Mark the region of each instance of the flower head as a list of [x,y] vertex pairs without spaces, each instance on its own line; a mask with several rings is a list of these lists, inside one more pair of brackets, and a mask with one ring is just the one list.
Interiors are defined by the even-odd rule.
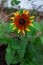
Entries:
[[25,34],[25,30],[29,32],[31,30],[27,27],[29,26],[33,26],[32,22],[34,21],[31,19],[35,17],[33,16],[29,16],[28,13],[29,15],[29,11],[23,10],[23,12],[21,16],[20,13],[18,11],[15,13],[13,13],[15,17],[11,17],[11,19],[15,22],[11,23],[11,25],[15,25],[13,29],[14,30],[16,30],[16,27],[18,29],[18,33],[20,33],[22,31],[23,34]]

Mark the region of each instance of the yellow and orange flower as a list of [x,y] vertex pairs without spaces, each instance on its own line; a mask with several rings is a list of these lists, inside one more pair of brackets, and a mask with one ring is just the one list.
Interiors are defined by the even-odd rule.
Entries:
[[34,21],[30,18],[34,18],[34,16],[29,16],[28,13],[29,15],[29,11],[23,10],[23,12],[21,16],[20,13],[18,11],[15,13],[13,13],[15,17],[11,17],[10,19],[11,19],[15,22],[11,23],[11,25],[15,25],[13,29],[14,30],[16,30],[16,27],[18,29],[18,33],[20,33],[22,31],[23,34],[25,34],[25,30],[29,32],[31,30],[27,27],[29,26],[33,26],[32,22]]

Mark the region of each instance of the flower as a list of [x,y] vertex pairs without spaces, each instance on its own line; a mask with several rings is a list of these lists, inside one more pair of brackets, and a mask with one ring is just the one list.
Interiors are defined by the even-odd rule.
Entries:
[[29,14],[29,11],[23,10],[23,12],[21,16],[20,13],[18,11],[15,13],[13,13],[15,17],[11,17],[10,20],[11,18],[14,22],[11,23],[11,25],[15,25],[13,29],[14,30],[16,30],[16,27],[18,29],[18,33],[20,33],[22,31],[23,34],[25,34],[25,30],[29,32],[31,30],[27,27],[29,26],[33,26],[32,22],[34,21],[32,20],[34,17],[35,16],[31,16],[27,15]]

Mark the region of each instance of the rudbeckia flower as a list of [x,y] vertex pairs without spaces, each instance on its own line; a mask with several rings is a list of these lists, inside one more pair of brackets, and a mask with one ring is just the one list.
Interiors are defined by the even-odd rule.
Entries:
[[34,16],[29,16],[29,11],[23,10],[23,12],[21,16],[20,13],[18,11],[15,13],[13,13],[15,17],[11,17],[10,20],[11,18],[14,22],[11,23],[11,25],[15,25],[13,29],[11,30],[16,30],[16,27],[18,29],[18,33],[20,33],[22,31],[23,34],[25,34],[25,30],[29,32],[30,32],[30,28],[29,30],[28,26],[33,26],[32,22],[33,22],[32,18],[33,20]]

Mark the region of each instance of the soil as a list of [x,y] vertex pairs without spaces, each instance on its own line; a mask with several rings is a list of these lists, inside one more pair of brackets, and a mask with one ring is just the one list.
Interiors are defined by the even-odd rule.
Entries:
[[[2,45],[1,47],[0,45],[0,65],[7,65],[5,59],[5,51],[7,46],[6,45]],[[18,65],[20,64],[15,64]],[[13,63],[12,65],[14,65]]]

